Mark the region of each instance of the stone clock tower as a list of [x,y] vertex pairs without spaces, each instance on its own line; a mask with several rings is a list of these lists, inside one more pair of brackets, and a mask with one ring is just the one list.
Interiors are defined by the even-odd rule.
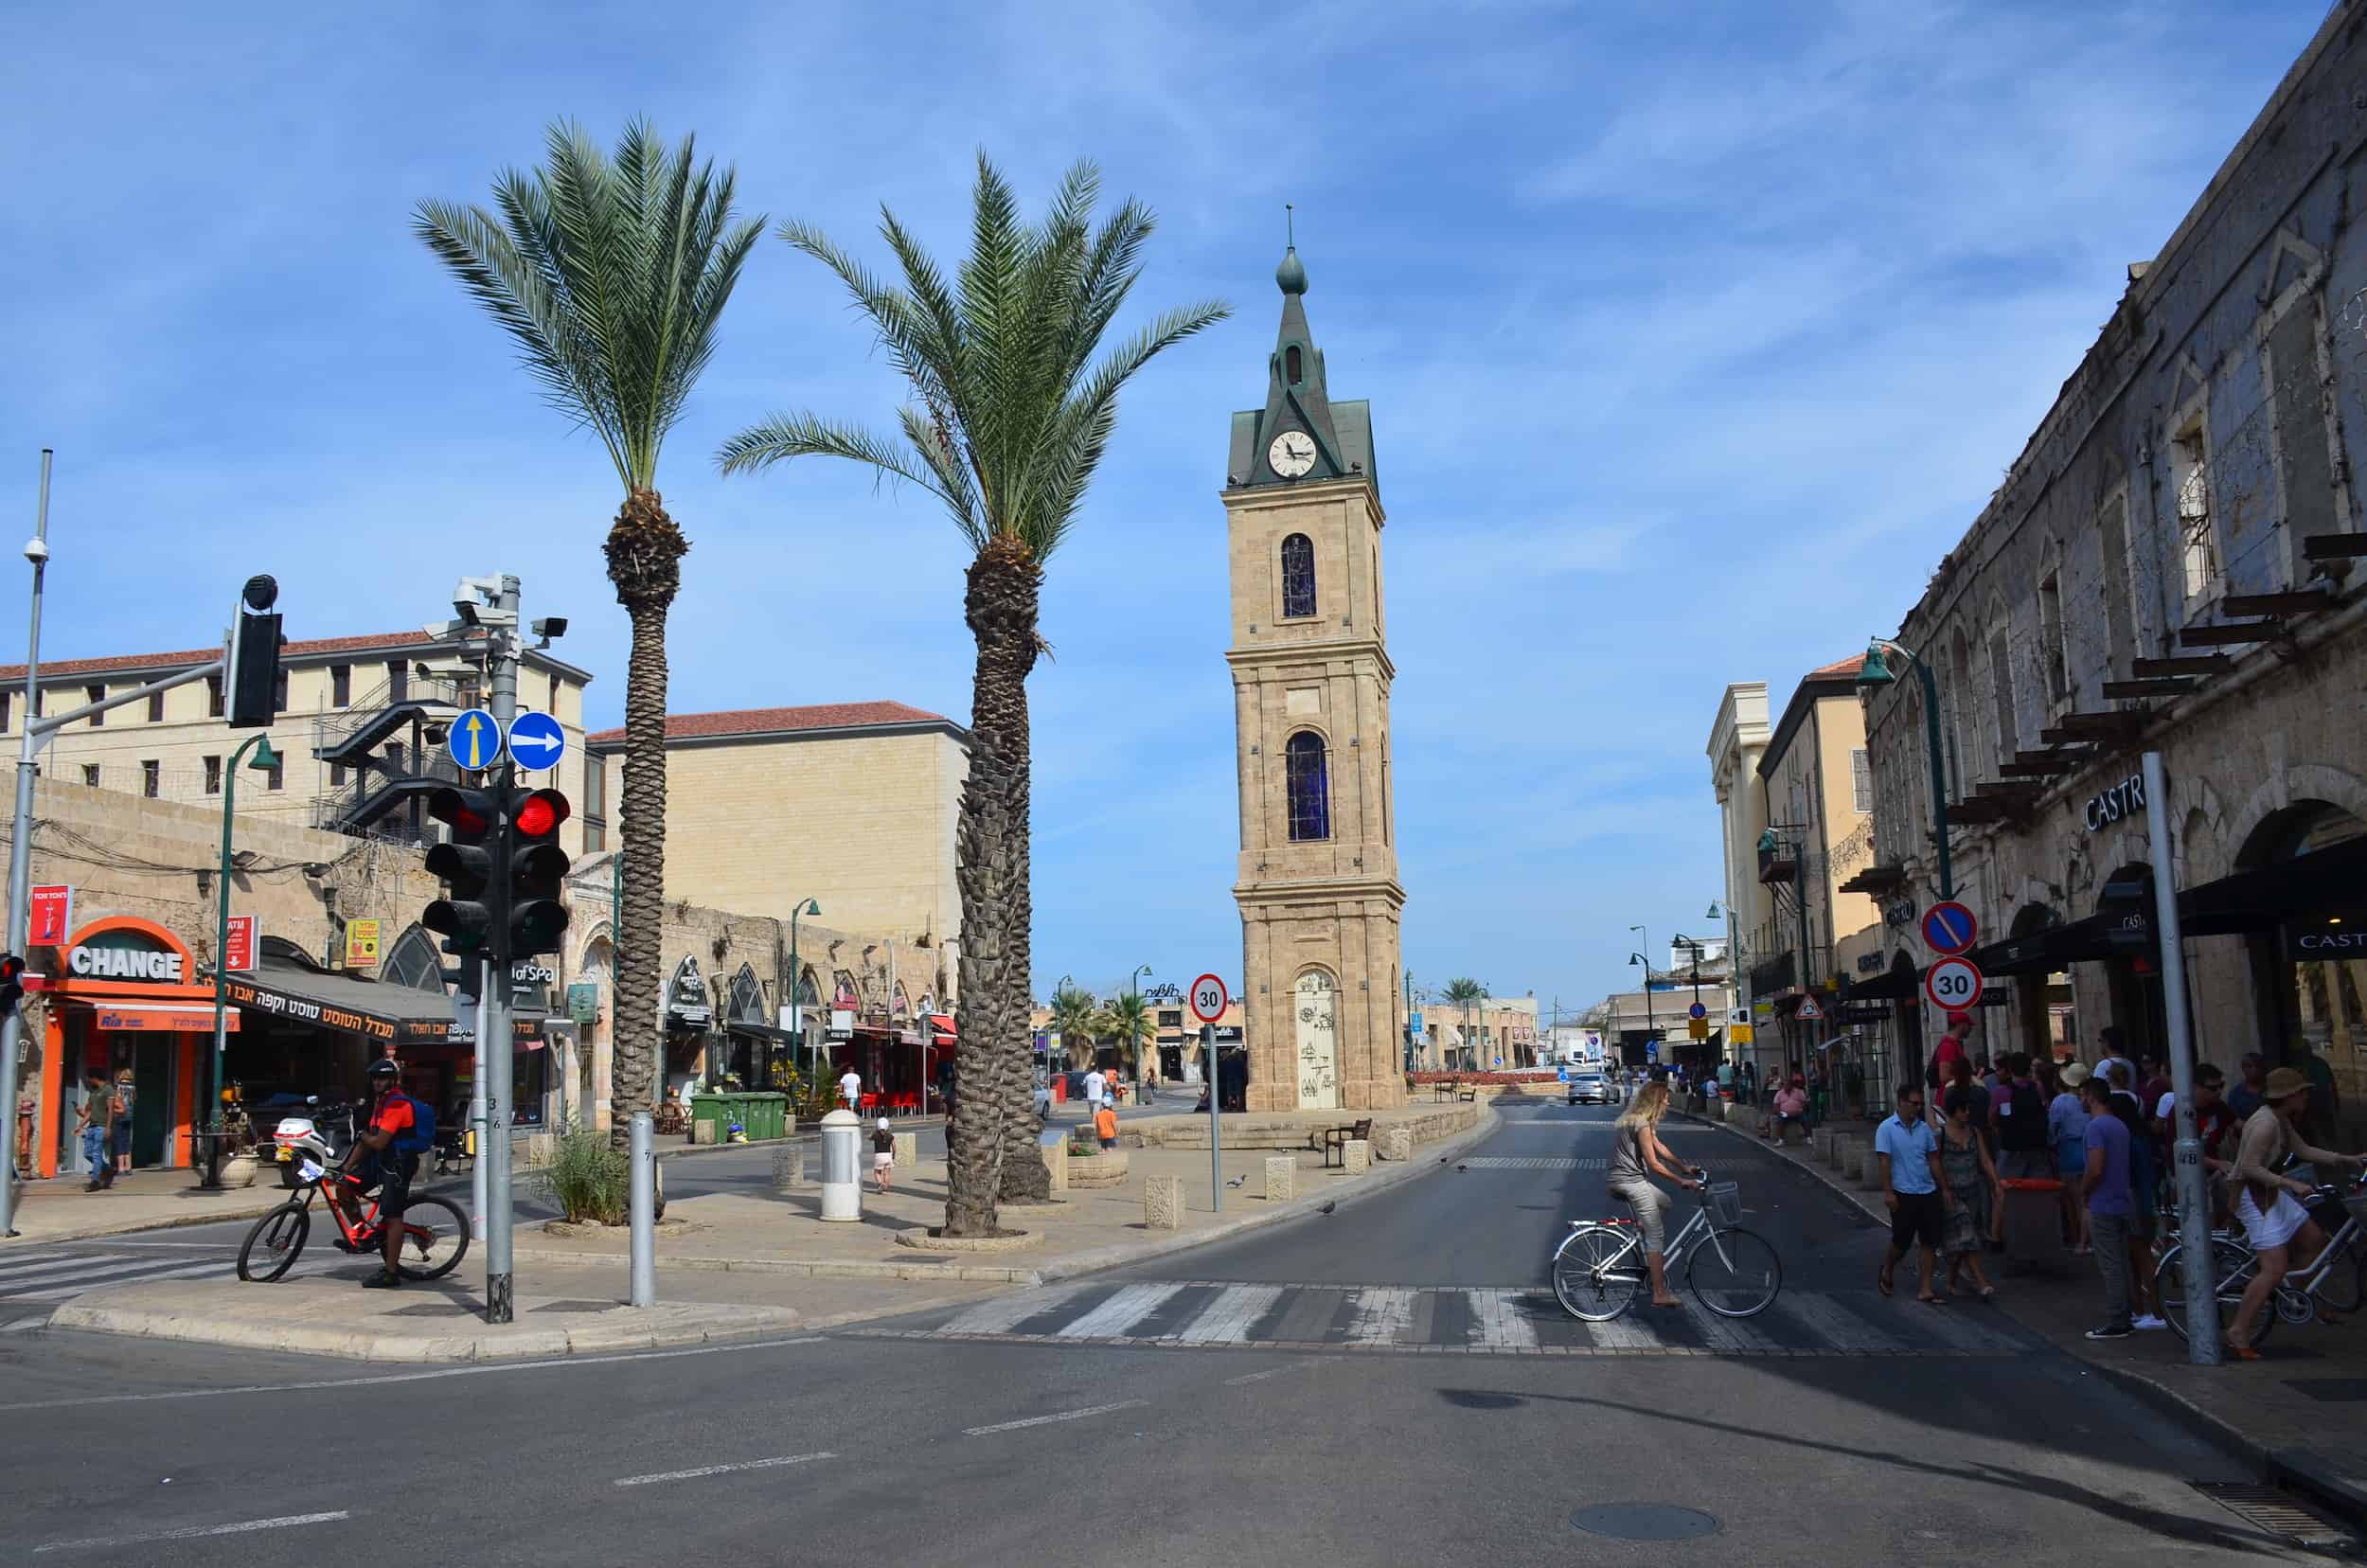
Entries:
[[1365,401],[1331,401],[1303,307],[1307,275],[1292,247],[1275,274],[1284,298],[1264,407],[1233,415],[1224,502],[1228,516],[1234,678],[1241,830],[1236,898],[1242,917],[1249,1111],[1390,1108],[1404,1103],[1399,933],[1404,892],[1397,877],[1389,703],[1394,669],[1386,650],[1380,548],[1384,517],[1378,490],[1369,408]]

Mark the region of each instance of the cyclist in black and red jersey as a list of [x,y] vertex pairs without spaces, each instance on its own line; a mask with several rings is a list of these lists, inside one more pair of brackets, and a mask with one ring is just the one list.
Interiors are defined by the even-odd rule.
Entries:
[[327,1187],[351,1221],[360,1224],[359,1195],[376,1185],[379,1207],[379,1229],[359,1235],[355,1250],[374,1239],[380,1243],[383,1270],[364,1282],[366,1288],[395,1288],[401,1283],[399,1264],[402,1217],[423,1149],[433,1145],[434,1113],[400,1090],[400,1065],[389,1058],[373,1062],[368,1070],[373,1102],[367,1122],[346,1159],[344,1171],[359,1179],[359,1185],[342,1179]]

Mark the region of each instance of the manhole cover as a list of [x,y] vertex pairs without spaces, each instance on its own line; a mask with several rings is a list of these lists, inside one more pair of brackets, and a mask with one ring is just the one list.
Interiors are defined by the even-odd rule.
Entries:
[[2340,1547],[2351,1541],[2349,1533],[2331,1523],[2287,1492],[2270,1486],[2244,1483],[2192,1483],[2195,1489],[2267,1532],[2305,1547]]
[[1612,1503],[1591,1506],[1577,1510],[1571,1515],[1571,1523],[1581,1531],[1611,1538],[1643,1541],[1664,1541],[1694,1539],[1717,1532],[1719,1521],[1705,1512],[1679,1506],[1645,1503]]

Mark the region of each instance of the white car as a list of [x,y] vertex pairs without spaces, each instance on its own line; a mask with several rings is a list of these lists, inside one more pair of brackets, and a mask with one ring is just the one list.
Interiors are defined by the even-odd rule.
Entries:
[[1617,1102],[1617,1091],[1601,1072],[1582,1071],[1572,1075],[1567,1086],[1566,1102],[1571,1105],[1585,1103],[1611,1104]]

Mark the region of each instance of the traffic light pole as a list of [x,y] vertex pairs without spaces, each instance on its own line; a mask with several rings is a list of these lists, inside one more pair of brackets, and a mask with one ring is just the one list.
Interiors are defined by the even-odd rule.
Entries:
[[[495,951],[487,971],[478,1045],[483,1058],[488,1135],[480,1151],[480,1165],[487,1170],[486,1266],[487,1322],[498,1324],[513,1321],[511,1127],[513,1080],[508,903],[509,869],[504,857],[497,857],[493,885],[496,890]],[[505,736],[516,713],[520,580],[506,573],[501,579],[488,660],[490,711]],[[499,799],[504,802],[503,846],[507,846],[507,806],[515,783],[514,762],[505,755],[500,774]]]

